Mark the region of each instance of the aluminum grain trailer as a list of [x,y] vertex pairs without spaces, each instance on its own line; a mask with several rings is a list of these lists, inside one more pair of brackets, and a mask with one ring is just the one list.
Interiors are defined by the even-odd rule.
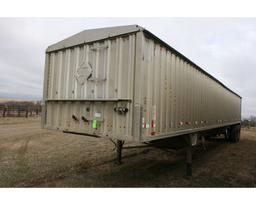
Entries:
[[156,146],[176,147],[177,140],[179,145],[185,143],[187,147],[187,155],[188,175],[191,171],[191,147],[201,140],[223,133],[230,142],[237,142],[239,138],[241,118],[241,97],[187,58],[147,30],[137,25],[103,28],[83,31],[48,47],[46,51],[43,100],[42,127],[66,132],[91,136],[110,138],[116,141],[117,147],[117,157],[120,163],[121,157],[121,152],[124,141],[132,141],[150,144]]

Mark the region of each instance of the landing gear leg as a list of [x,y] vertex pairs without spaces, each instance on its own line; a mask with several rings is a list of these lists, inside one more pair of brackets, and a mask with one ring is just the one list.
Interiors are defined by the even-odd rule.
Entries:
[[116,162],[119,166],[122,162],[122,150],[124,142],[124,141],[121,140],[117,140],[116,145],[116,160],[117,160]]
[[188,145],[186,151],[186,175],[190,177],[191,175],[192,177],[192,146],[190,145]]
[[197,144],[197,139],[198,135],[196,134],[192,135],[190,135],[184,136],[184,137],[186,144],[186,174],[188,177],[192,176],[192,158],[193,146]]

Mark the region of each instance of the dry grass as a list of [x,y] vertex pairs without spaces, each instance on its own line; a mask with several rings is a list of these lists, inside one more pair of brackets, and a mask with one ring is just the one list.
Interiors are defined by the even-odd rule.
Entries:
[[[15,125],[20,124],[18,125],[24,124],[37,123],[39,126],[39,117],[37,116],[30,117],[30,116],[27,118],[23,117],[25,116],[17,117],[8,117],[2,118],[4,117],[0,116],[0,126],[3,125]],[[1,131],[1,126],[0,129]]]
[[0,103],[8,102],[13,101],[17,102],[21,101],[25,101],[21,99],[4,98],[0,98]]
[[232,144],[224,143],[221,139],[216,141],[207,143],[207,152],[199,147],[195,149],[194,153],[193,168],[193,177],[189,178],[185,177],[184,153],[170,153],[164,152],[158,149],[150,148],[128,150],[124,150],[124,163],[120,166],[114,164],[114,158],[113,146],[111,142],[105,139],[100,139],[82,136],[71,135],[53,131],[43,130],[39,127],[40,122],[39,118],[0,118],[0,186],[3,187],[256,187],[256,129],[247,129],[242,131],[242,140],[237,144]]

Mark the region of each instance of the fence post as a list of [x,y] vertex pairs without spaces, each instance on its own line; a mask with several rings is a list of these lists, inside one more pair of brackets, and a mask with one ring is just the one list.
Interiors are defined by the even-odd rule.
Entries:
[[5,117],[6,109],[4,106],[3,111],[3,117]]

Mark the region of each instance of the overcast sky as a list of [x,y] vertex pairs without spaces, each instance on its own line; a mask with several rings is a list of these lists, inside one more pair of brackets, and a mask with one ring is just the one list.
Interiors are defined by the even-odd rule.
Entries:
[[204,18],[111,18],[6,18],[0,18],[0,98],[41,99],[42,95],[43,76],[45,52],[46,47],[80,31],[93,28],[133,24],[137,24],[146,28],[183,54],[205,70],[221,81],[227,86],[243,97],[242,106],[242,115],[245,117],[256,114],[256,18],[247,19],[243,18],[218,18],[214,19]]

